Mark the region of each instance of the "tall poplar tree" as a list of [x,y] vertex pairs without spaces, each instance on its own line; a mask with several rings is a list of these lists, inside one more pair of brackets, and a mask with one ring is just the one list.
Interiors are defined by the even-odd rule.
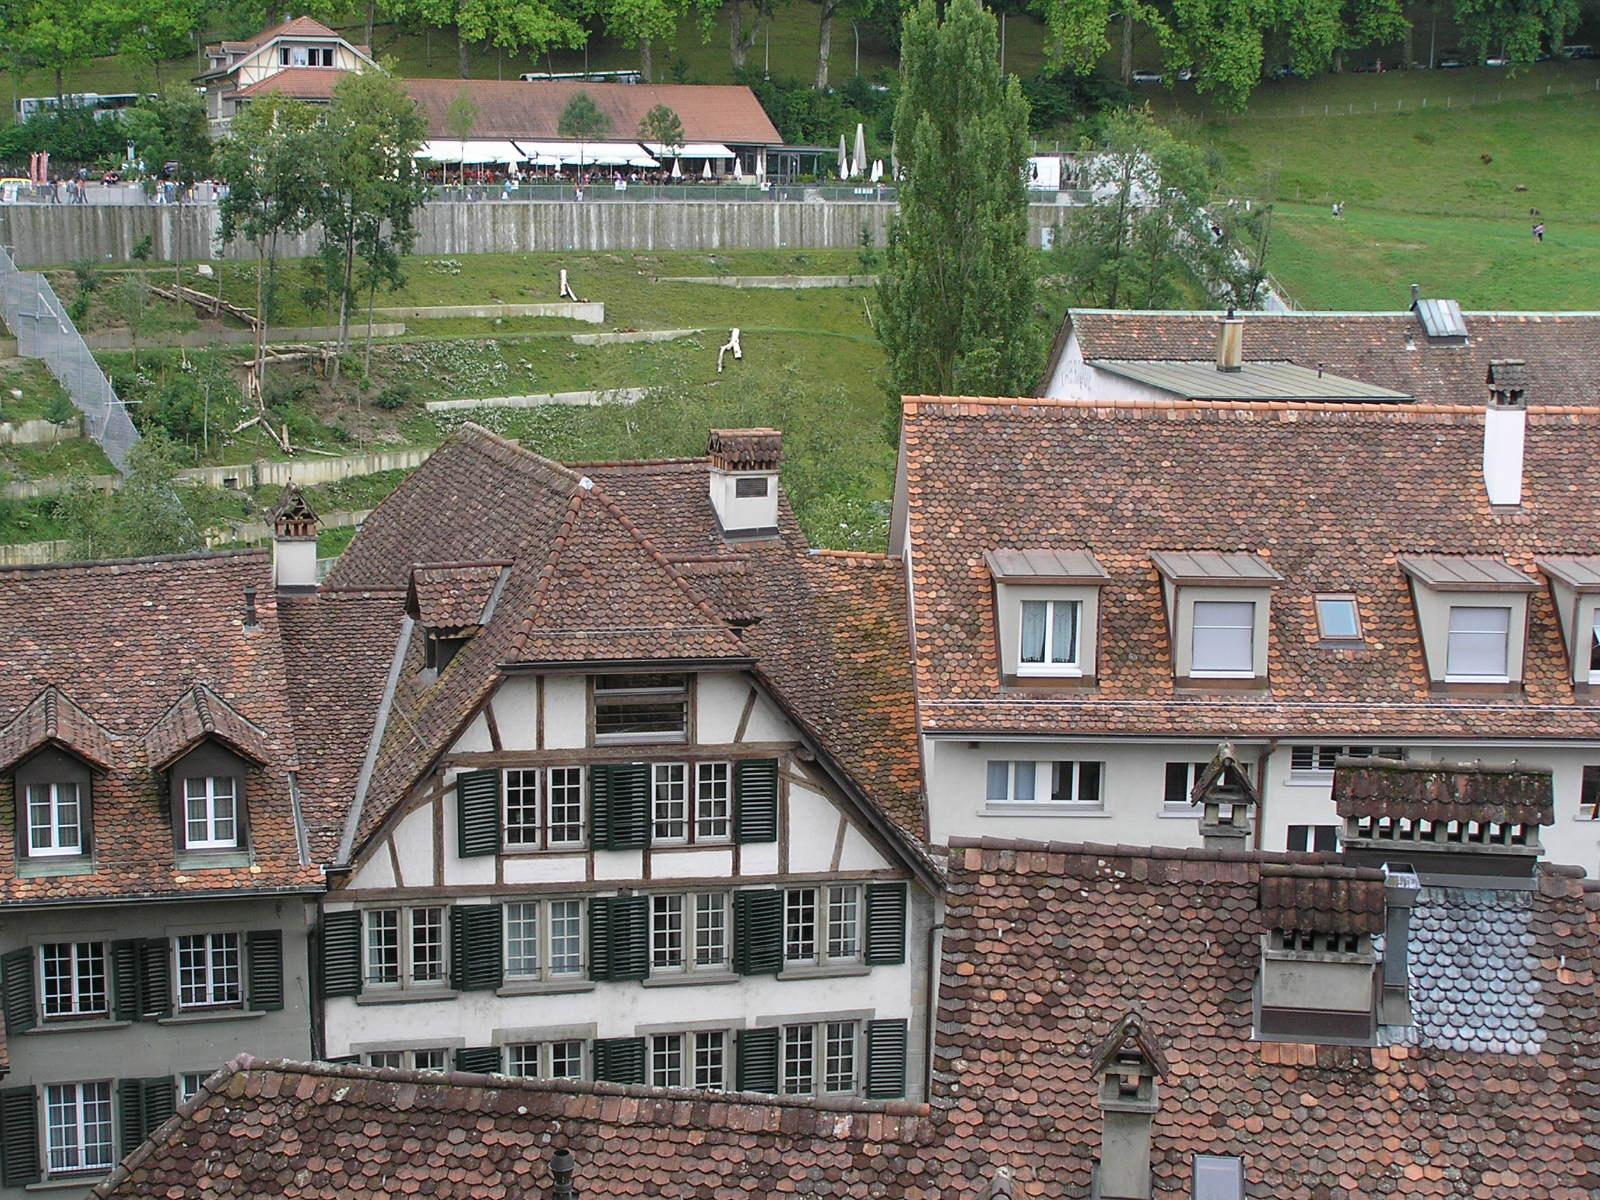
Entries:
[[885,266],[878,292],[882,313],[878,328],[889,358],[893,386],[902,394],[1031,393],[1040,362],[1039,341],[1033,325],[1034,279],[1027,252],[1028,210],[1023,174],[1027,156],[1028,107],[1016,78],[1002,78],[998,65],[998,36],[995,18],[976,0],[949,0],[942,22],[936,0],[922,0],[905,15],[902,42],[902,89],[895,114],[894,134],[903,171],[899,213],[891,220]]

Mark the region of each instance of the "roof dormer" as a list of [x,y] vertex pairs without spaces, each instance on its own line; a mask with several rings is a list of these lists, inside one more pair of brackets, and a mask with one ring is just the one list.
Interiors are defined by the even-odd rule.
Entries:
[[1057,687],[1094,684],[1097,674],[1100,590],[1109,577],[1089,549],[1000,549],[985,552],[984,558],[994,582],[995,622],[1003,685],[1012,686]]
[[1568,658],[1571,680],[1578,691],[1589,691],[1593,685],[1600,685],[1600,557],[1541,558],[1537,565],[1549,580],[1563,642]]
[[1172,551],[1151,553],[1151,561],[1161,576],[1171,643],[1174,675],[1178,685],[1209,688],[1264,687],[1267,680],[1271,593],[1283,577],[1260,556],[1249,552]]
[[510,572],[510,563],[502,561],[446,563],[413,566],[405,609],[421,630],[425,640],[423,670],[441,673],[460,650],[490,621]]
[[1420,555],[1399,557],[1396,562],[1409,578],[1430,679],[1437,690],[1487,686],[1503,688],[1520,686],[1523,676],[1529,594],[1539,589],[1536,580],[1499,559],[1477,556]]

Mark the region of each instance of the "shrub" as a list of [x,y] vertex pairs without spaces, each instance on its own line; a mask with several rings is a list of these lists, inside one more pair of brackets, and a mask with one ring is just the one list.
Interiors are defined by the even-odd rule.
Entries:
[[413,394],[413,386],[410,382],[401,381],[390,384],[379,390],[373,401],[374,407],[386,411],[395,411],[405,406]]
[[1138,103],[1131,90],[1116,80],[1096,74],[1080,74],[1064,70],[1044,71],[1023,80],[1022,89],[1030,106],[1029,129],[1038,132],[1065,125],[1087,125],[1085,132],[1091,136],[1098,135],[1099,119],[1104,113]]

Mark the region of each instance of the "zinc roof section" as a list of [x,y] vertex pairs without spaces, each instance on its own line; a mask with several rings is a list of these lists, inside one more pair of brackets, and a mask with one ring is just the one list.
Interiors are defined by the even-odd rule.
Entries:
[[1091,551],[1080,549],[1058,550],[1046,549],[1022,550],[1001,549],[985,552],[985,560],[996,579],[1017,583],[1056,584],[1097,583],[1109,578]]
[[1431,589],[1441,591],[1537,591],[1540,585],[1536,579],[1501,560],[1484,556],[1402,555],[1395,561],[1405,573]]
[[1372,384],[1286,362],[1247,361],[1238,371],[1219,371],[1213,361],[1168,361],[1089,359],[1090,366],[1188,399],[1389,401],[1410,402],[1412,396]]
[[1543,557],[1537,560],[1537,565],[1545,574],[1566,584],[1581,594],[1600,591],[1600,557]]
[[1233,586],[1261,586],[1282,581],[1283,577],[1260,556],[1249,552],[1153,551],[1150,556],[1153,564],[1164,578],[1177,585]]
[[1452,338],[1467,339],[1468,328],[1459,303],[1452,299],[1422,299],[1416,302],[1416,312],[1427,336],[1431,338]]

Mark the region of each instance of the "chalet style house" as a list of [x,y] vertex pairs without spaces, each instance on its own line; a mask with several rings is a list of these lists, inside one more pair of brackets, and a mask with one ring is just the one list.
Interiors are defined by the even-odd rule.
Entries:
[[978,837],[1192,846],[1203,840],[1194,788],[1218,739],[1229,738],[1260,792],[1252,845],[1274,850],[1335,850],[1343,833],[1329,790],[1341,756],[1538,765],[1553,771],[1554,816],[1545,840],[1555,861],[1600,867],[1600,720],[1592,696],[1599,669],[1600,535],[1589,498],[1600,481],[1600,421],[1593,406],[1593,373],[1570,350],[1585,317],[1467,318],[1423,300],[1419,312],[1392,315],[1075,314],[1043,398],[907,398],[892,544],[908,565],[918,707],[933,842]]

